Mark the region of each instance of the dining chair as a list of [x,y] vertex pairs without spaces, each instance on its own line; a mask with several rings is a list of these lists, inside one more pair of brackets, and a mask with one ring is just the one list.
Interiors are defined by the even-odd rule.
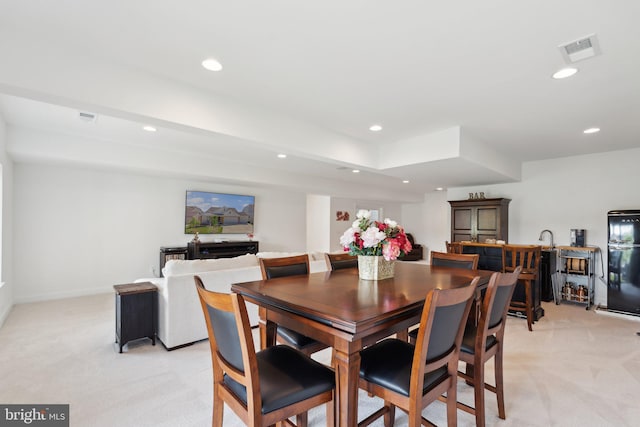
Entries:
[[479,258],[479,254],[444,253],[443,252],[431,251],[430,265],[470,269],[477,269]]
[[462,247],[461,243],[457,242],[451,242],[445,241],[446,248],[446,252],[449,253],[462,253]]
[[502,272],[506,273],[515,271],[518,266],[522,267],[518,280],[524,287],[525,301],[511,301],[509,310],[526,313],[528,330],[532,332],[533,316],[533,283],[537,280],[539,273],[539,267],[541,256],[541,247],[536,245],[504,245],[502,249]]
[[[431,258],[430,263],[434,266],[438,266],[471,269],[477,269],[478,262],[479,258],[479,254],[466,254],[444,253],[435,251],[431,251]],[[410,343],[415,343],[418,335],[418,329],[416,328],[408,331],[408,338]],[[479,311],[479,306],[475,311]]]
[[[509,304],[515,288],[522,267],[518,266],[512,273],[494,273],[491,277],[482,302],[480,318],[478,323],[468,322],[464,332],[459,359],[466,364],[466,373],[459,371],[458,375],[474,386],[474,407],[458,402],[458,408],[476,416],[476,426],[481,427],[485,426],[485,405],[484,392],[485,388],[496,394],[499,418],[505,419],[504,391],[503,380],[503,345],[506,321]],[[494,360],[495,385],[486,384],[484,376],[485,363],[493,357]]]
[[222,427],[225,402],[247,426],[270,426],[296,416],[297,425],[303,427],[307,425],[307,411],[319,405],[326,404],[327,425],[334,426],[335,373],[331,369],[288,346],[275,346],[256,352],[245,303],[241,295],[234,293],[220,293],[206,290],[199,276],[194,276],[196,286],[208,331],[213,370],[213,400],[212,427]]
[[356,255],[351,255],[348,253],[325,253],[324,255],[328,270],[330,271],[342,269],[354,268],[358,268],[358,259]]
[[367,392],[384,400],[384,406],[357,424],[361,427],[368,425],[381,416],[384,416],[384,427],[393,426],[396,406],[408,413],[409,427],[418,427],[423,423],[431,423],[422,417],[422,410],[442,394],[447,393],[447,421],[449,426],[457,426],[456,392],[459,352],[465,325],[479,278],[475,277],[469,286],[450,289],[433,289],[426,294],[416,345],[394,338],[388,338],[362,350],[361,354],[359,387]]
[[[268,280],[280,277],[309,274],[309,258],[307,254],[302,255],[274,258],[260,258],[260,266],[263,280]],[[308,355],[324,349],[329,346],[288,328],[277,325],[277,341],[290,346]],[[266,309],[260,306],[259,311],[264,314]]]

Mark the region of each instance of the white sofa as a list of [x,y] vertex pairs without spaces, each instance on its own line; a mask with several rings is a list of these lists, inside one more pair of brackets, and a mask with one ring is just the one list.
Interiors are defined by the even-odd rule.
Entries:
[[[194,275],[199,275],[207,289],[219,292],[230,292],[231,284],[257,280],[261,280],[259,257],[280,257],[296,255],[301,253],[263,252],[256,255],[249,254],[231,258],[199,260],[169,260],[163,270],[164,278],[142,278],[135,282],[150,281],[158,287],[158,325],[157,336],[167,349],[171,350],[207,338],[207,330],[195,286]],[[309,254],[311,272],[327,271],[323,253]],[[247,302],[248,315],[252,326],[258,326],[258,309],[256,305]]]

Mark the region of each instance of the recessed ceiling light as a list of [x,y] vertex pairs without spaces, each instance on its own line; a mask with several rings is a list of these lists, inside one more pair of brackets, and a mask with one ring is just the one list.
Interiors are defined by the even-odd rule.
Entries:
[[572,67],[568,67],[559,70],[551,76],[555,79],[563,79],[572,76],[577,73],[578,69]]
[[358,173],[361,171],[357,169],[353,169],[352,172],[354,173]]
[[277,157],[283,159],[287,157],[287,155],[285,154],[278,154]]
[[382,130],[382,126],[380,125],[371,125],[369,129],[370,131],[377,132]]
[[213,58],[208,58],[202,62],[202,66],[206,69],[212,71],[219,71],[223,68],[220,62],[217,60]]
[[147,126],[143,126],[143,130],[150,132],[156,132],[157,130],[156,128],[152,126],[146,125]]
[[596,133],[600,131],[600,128],[594,127],[586,129],[582,132],[585,134],[591,134]]
[[410,182],[409,180],[403,180],[402,182],[406,184]]
[[436,189],[435,187],[435,191],[442,191],[445,189],[441,187],[437,187]]

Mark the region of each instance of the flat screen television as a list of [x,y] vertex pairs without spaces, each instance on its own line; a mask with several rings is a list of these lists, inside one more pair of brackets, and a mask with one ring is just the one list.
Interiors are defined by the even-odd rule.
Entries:
[[227,234],[254,234],[254,212],[255,196],[195,191],[187,191],[185,207],[185,234]]

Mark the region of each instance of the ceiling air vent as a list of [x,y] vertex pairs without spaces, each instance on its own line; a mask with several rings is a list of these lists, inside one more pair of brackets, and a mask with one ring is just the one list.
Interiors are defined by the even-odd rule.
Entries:
[[563,44],[558,47],[566,63],[573,63],[601,54],[599,43],[596,34],[592,34],[585,37]]
[[92,123],[96,121],[97,117],[97,115],[93,113],[80,111],[78,114],[79,119],[82,121],[86,122],[90,122]]

